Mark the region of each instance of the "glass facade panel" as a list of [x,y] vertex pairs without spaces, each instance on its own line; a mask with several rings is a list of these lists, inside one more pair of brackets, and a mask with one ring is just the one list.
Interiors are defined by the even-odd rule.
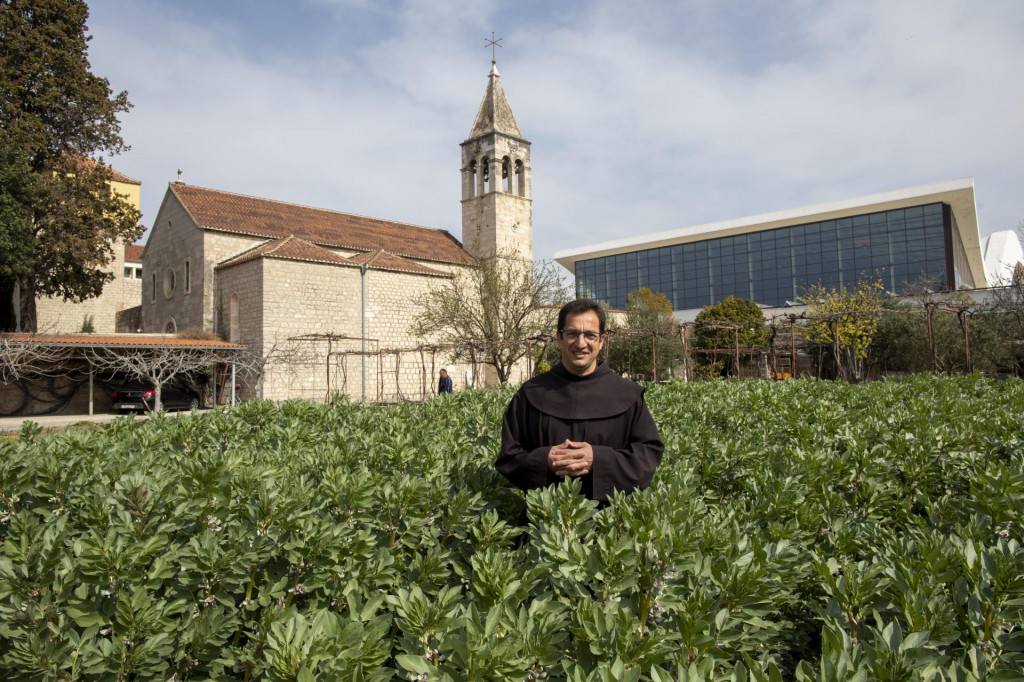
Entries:
[[866,276],[881,276],[884,288],[901,294],[911,284],[926,279],[944,286],[948,278],[944,214],[941,203],[787,227],[750,234],[718,238],[576,262],[576,293],[604,301],[614,308],[624,308],[628,292],[646,286],[667,296],[675,309],[693,309],[716,303],[731,295],[751,299],[768,306],[783,306],[803,293],[808,285],[821,283],[829,287],[849,286]]

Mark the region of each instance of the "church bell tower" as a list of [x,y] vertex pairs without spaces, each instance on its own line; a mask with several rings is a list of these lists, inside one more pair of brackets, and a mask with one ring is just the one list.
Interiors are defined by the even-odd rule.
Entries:
[[477,258],[487,258],[495,255],[508,256],[533,261],[530,143],[521,135],[502,87],[496,62],[492,61],[487,88],[469,136],[462,144],[462,241],[467,251]]

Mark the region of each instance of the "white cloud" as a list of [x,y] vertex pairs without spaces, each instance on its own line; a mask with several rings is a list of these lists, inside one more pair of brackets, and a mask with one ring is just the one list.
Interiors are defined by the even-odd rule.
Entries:
[[1018,154],[1024,142],[1024,43],[1024,6],[1012,0],[970,4],[949,0],[902,2],[754,2],[740,8],[709,0],[682,3],[649,1],[472,3],[418,0],[383,5],[355,0],[315,0],[295,6],[296,17],[287,27],[259,26],[259,2],[252,16],[214,15],[216,4],[94,2],[91,51],[95,70],[128,91],[137,108],[124,119],[124,134],[134,150],[113,163],[143,181],[144,212],[150,221],[177,166],[189,183],[459,230],[459,144],[468,132],[487,81],[485,38],[493,28],[504,40],[497,59],[522,134],[533,141],[535,248],[538,258],[572,245],[762,212],[968,175],[976,176],[983,233],[1013,227],[1024,215]]

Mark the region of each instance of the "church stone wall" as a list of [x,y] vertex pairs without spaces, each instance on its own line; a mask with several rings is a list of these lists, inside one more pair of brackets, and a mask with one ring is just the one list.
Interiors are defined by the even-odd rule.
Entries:
[[227,318],[220,316],[218,301],[218,278],[223,271],[216,269],[218,264],[264,243],[269,240],[263,238],[232,234],[210,230],[202,232],[201,276],[202,295],[199,312],[203,329],[218,333],[227,338]]
[[[260,354],[266,356],[274,346],[274,355],[268,361],[260,397],[276,400],[299,398],[325,400],[330,395],[341,393],[360,400],[364,395],[364,357],[360,353],[361,276],[359,268],[266,258],[259,261],[262,269],[262,312],[263,336],[259,343]],[[457,391],[465,387],[467,366],[455,365],[445,354],[424,352],[375,353],[380,350],[416,348],[421,342],[409,333],[409,327],[420,308],[416,301],[431,286],[444,283],[446,279],[371,269],[366,272],[366,349],[372,353],[365,356],[365,398],[370,401],[420,400],[436,391],[437,373],[444,366],[454,378]],[[312,334],[327,334],[348,339],[298,341],[295,337]],[[222,300],[228,300],[227,279],[222,279]],[[227,304],[222,304],[222,315],[229,315]],[[237,286],[251,286],[239,277]],[[223,275],[244,266],[221,270]]]
[[[264,272],[262,263],[259,259],[218,270],[217,317],[224,322],[220,333],[226,340],[246,345],[253,355],[262,355],[263,333],[264,329],[263,302]],[[254,382],[245,376],[237,377],[241,387],[241,393],[237,397],[242,400],[258,397]],[[231,324],[231,300],[233,295],[238,295],[237,331],[232,335]],[[220,390],[230,391],[230,383],[222,380]]]
[[[202,316],[202,299],[204,294],[203,235],[173,194],[168,193],[153,225],[143,257],[142,305],[144,332],[181,331],[190,327],[204,327]],[[173,273],[174,285],[168,296],[169,273]],[[188,280],[185,271],[186,260],[189,264]]]

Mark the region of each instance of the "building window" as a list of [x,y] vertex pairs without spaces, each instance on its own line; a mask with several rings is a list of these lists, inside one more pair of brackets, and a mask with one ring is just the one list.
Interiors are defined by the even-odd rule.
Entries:
[[151,302],[156,302],[156,277],[155,272],[152,276],[151,295]]
[[191,293],[191,282],[190,263],[190,259],[186,259],[184,266],[184,281],[185,293]]
[[237,293],[232,293],[230,300],[229,313],[229,341],[233,343],[238,342],[239,336],[239,297]]
[[163,286],[164,296],[169,299],[174,295],[176,280],[173,268],[167,268],[164,275]]
[[176,321],[172,318],[165,324],[165,333],[176,333]]
[[903,294],[926,279],[942,287],[950,287],[959,270],[948,265],[945,218],[942,203],[927,205],[713,239],[679,245],[591,259],[576,263],[576,290],[618,308],[624,307],[627,294],[643,285],[667,296],[676,310],[701,308],[733,295],[774,307],[790,305],[814,283],[837,288],[854,285],[862,276],[878,277],[887,291]]
[[142,269],[141,267],[138,267],[134,268],[134,273],[135,279],[141,280],[142,278]]
[[133,279],[134,269],[129,267],[125,267],[124,270],[124,278],[127,279]]

